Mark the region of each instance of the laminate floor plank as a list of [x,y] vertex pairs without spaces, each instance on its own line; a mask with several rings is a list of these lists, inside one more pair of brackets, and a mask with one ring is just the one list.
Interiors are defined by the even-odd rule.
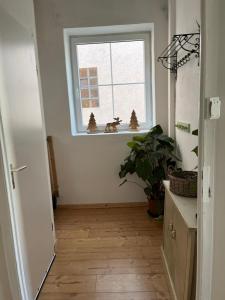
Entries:
[[[93,293],[77,294],[67,293],[69,294],[61,293],[46,293],[41,296],[41,300],[157,300],[159,299],[156,293],[152,292],[133,292],[131,293]],[[168,300],[165,297],[164,300]]]
[[160,247],[162,242],[162,222],[154,220],[149,218],[146,212],[146,207],[81,208],[77,209],[73,208],[69,209],[65,208],[58,208],[55,213],[55,223],[57,240],[56,249],[56,257],[45,283],[39,296],[39,300],[155,300],[170,300],[168,288],[161,259]]

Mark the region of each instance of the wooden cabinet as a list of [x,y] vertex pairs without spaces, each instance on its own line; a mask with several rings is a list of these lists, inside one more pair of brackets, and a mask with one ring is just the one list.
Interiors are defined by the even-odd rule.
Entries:
[[169,187],[169,182],[164,182],[166,191],[164,217],[164,232],[162,252],[165,265],[170,284],[171,290],[174,300],[195,300],[195,275],[196,237],[197,229],[196,225],[197,223],[196,219],[197,205],[196,199],[177,196],[170,192]]

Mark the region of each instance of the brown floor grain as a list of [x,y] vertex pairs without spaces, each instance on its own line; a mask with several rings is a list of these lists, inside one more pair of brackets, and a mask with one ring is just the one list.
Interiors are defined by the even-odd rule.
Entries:
[[153,220],[148,217],[145,207],[117,208],[112,207],[110,208],[87,208],[75,209],[59,208],[55,213],[56,232],[57,236],[56,258],[44,285],[38,300],[158,300],[170,300],[165,274],[163,268],[160,253],[160,247],[162,240],[162,222]]

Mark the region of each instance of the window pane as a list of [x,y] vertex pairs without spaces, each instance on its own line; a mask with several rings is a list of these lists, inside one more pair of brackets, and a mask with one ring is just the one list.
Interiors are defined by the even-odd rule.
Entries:
[[89,90],[87,89],[81,89],[81,98],[88,98],[89,96]]
[[114,103],[115,117],[119,117],[121,118],[123,122],[121,123],[129,123],[132,110],[135,110],[137,117],[139,122],[146,122],[146,115],[145,94],[145,88],[144,84],[132,84],[130,85],[122,85],[114,86]]
[[[88,79],[87,78],[85,79],[80,79],[80,87],[82,88],[83,87],[87,87],[88,85]],[[80,70],[81,70],[81,69],[80,68]],[[84,70],[84,69],[83,68],[83,70]]]
[[90,91],[90,95],[91,93],[90,97],[93,98],[98,98],[98,88],[91,88]]
[[80,78],[87,78],[88,77],[88,73],[86,68],[80,68],[79,73]]
[[[108,122],[111,122],[113,119],[113,115],[112,94],[112,90],[111,86],[99,86],[98,90],[99,96],[99,103],[95,103],[96,99],[91,99],[88,103],[89,107],[82,108],[82,112],[83,124],[85,126],[87,126],[91,112],[93,112],[95,116],[95,118],[97,125],[104,125]],[[98,107],[94,107],[97,106],[94,104],[96,104],[100,105]]]
[[144,83],[145,79],[144,56],[144,41],[131,41],[129,42],[119,42],[111,44],[112,54],[112,62],[113,78],[113,82],[118,84],[123,83]]
[[[85,75],[89,77],[94,77],[98,76],[98,84],[111,84],[111,77],[110,54],[110,44],[108,43],[104,43],[100,44],[93,44],[77,45],[77,50],[78,66],[80,70],[80,78],[85,78]],[[89,74],[84,70],[88,68]]]
[[92,77],[94,78],[90,78],[90,85],[94,86],[93,85],[95,86],[96,85],[98,84],[98,80],[97,77]]

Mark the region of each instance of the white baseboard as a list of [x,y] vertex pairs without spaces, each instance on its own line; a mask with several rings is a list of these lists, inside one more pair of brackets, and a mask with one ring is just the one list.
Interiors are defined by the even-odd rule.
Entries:
[[93,208],[123,208],[142,207],[147,207],[147,201],[145,202],[134,202],[116,203],[105,203],[87,204],[58,204],[59,209],[60,208],[67,209],[81,209],[88,208],[86,209]]

